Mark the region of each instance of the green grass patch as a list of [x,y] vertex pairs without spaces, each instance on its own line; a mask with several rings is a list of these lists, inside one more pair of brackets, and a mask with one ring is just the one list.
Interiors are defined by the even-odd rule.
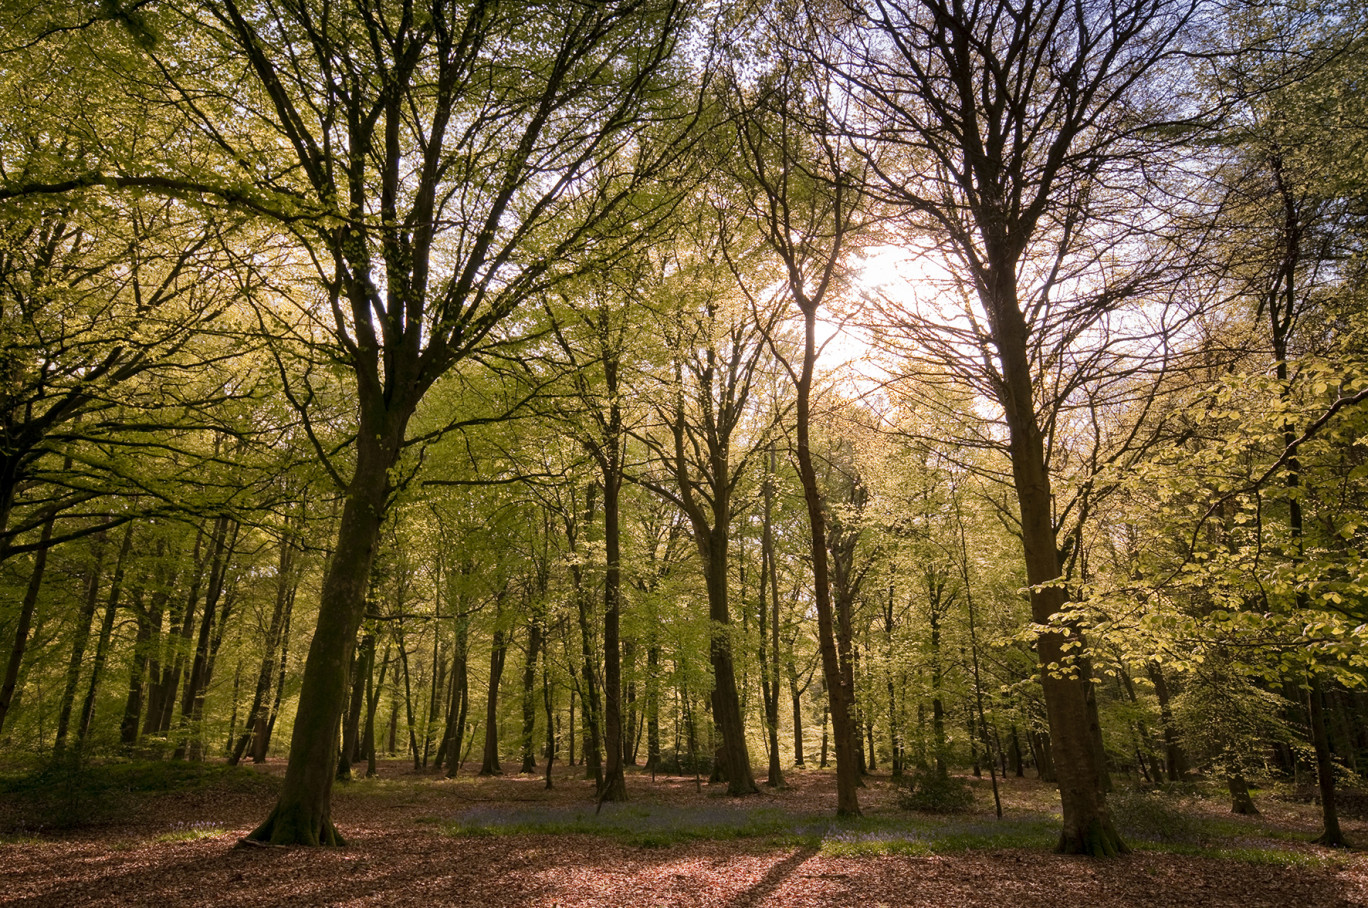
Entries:
[[897,815],[838,820],[822,815],[799,814],[771,808],[737,809],[710,807],[673,807],[631,804],[606,806],[597,815],[593,809],[472,807],[451,819],[423,818],[420,822],[435,824],[444,834],[462,836],[579,834],[597,836],[639,847],[663,847],[693,841],[726,841],[748,839],[765,846],[810,848],[830,856],[895,855],[923,856],[980,849],[1049,848],[1058,836],[1057,823],[1048,818],[1029,816],[1004,820]]
[[185,824],[179,824],[171,830],[153,837],[153,841],[160,843],[173,843],[195,841],[208,838],[215,838],[222,835],[227,831],[225,827],[212,823],[197,822]]

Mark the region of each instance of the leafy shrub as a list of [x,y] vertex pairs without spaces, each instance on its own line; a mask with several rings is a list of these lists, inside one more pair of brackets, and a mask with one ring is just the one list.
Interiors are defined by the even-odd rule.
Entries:
[[1163,843],[1196,842],[1202,838],[1200,823],[1185,810],[1181,799],[1165,792],[1120,788],[1109,794],[1107,803],[1115,825],[1123,838]]
[[902,782],[903,790],[899,796],[899,806],[904,809],[937,814],[966,813],[974,807],[974,792],[963,780],[933,771],[917,771]]

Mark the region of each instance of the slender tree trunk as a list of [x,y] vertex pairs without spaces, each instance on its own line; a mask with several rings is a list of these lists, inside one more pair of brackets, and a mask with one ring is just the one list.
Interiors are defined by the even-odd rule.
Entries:
[[157,601],[161,591],[154,592],[151,604],[145,608],[142,603],[140,590],[131,598],[130,607],[134,614],[137,626],[134,645],[133,665],[130,671],[128,692],[123,715],[120,725],[120,740],[123,745],[130,746],[136,743],[144,696],[144,686],[149,674],[150,652],[154,635],[160,631],[162,602]]
[[779,641],[780,604],[773,534],[773,487],[772,478],[777,468],[775,447],[771,446],[768,455],[768,471],[762,484],[762,510],[761,571],[758,600],[760,665],[769,757],[767,785],[777,788],[785,786],[780,758],[778,737],[780,685],[779,668],[780,653]]
[[552,768],[558,749],[554,708],[554,695],[550,673],[549,642],[545,647],[545,655],[542,661],[542,696],[545,715],[546,737],[545,760],[545,790],[553,789]]
[[102,531],[95,536],[86,582],[85,593],[77,620],[71,653],[68,663],[64,690],[59,710],[55,747],[55,755],[60,758],[64,754],[78,685],[98,598],[106,537]]
[[502,770],[499,761],[498,734],[498,716],[497,711],[498,689],[504,665],[507,648],[507,639],[502,629],[495,628],[491,650],[488,693],[486,704],[486,723],[483,761],[479,776],[502,775]]
[[191,581],[183,609],[173,613],[170,629],[174,631],[179,622],[178,632],[172,635],[164,652],[162,680],[157,691],[158,707],[155,713],[150,708],[143,734],[168,735],[176,703],[176,694],[186,667],[194,634],[194,619],[206,568],[201,553],[205,535],[201,526],[197,531],[191,559]]
[[[610,408],[610,448],[604,464],[604,537],[606,561],[604,581],[604,745],[606,749],[605,772],[600,791],[600,801],[627,801],[624,773],[620,622],[621,599],[620,504],[621,475],[620,454],[621,420],[618,397],[613,393]],[[616,390],[615,363],[609,363],[609,391]]]
[[77,749],[83,749],[94,718],[96,695],[107,657],[112,635],[128,557],[132,544],[134,523],[130,521],[127,525],[122,543],[116,559],[99,635],[91,668],[91,674],[79,721],[77,736]]
[[542,636],[540,619],[535,615],[528,623],[528,643],[523,675],[522,704],[523,720],[521,741],[522,747],[522,764],[519,772],[526,774],[533,774],[537,772],[534,741],[536,713],[536,699],[535,695],[536,671]]
[[805,767],[803,731],[803,720],[801,698],[802,691],[799,686],[797,670],[790,653],[786,664],[788,681],[792,710],[792,724],[794,744],[794,761],[796,767]]
[[261,730],[261,734],[254,734],[252,757],[254,763],[262,763],[266,760],[275,724],[280,712],[288,664],[291,620],[298,580],[297,575],[291,587],[286,604],[281,636],[275,682],[273,686],[272,702],[265,721],[257,725]]
[[1313,745],[1317,769],[1317,779],[1322,811],[1324,829],[1321,835],[1315,839],[1316,843],[1333,847],[1347,847],[1348,843],[1339,825],[1334,778],[1334,766],[1330,750],[1324,714],[1324,694],[1322,682],[1318,674],[1312,672],[1307,695]]
[[1163,670],[1159,664],[1151,661],[1146,664],[1146,672],[1154,687],[1159,704],[1165,750],[1165,768],[1167,777],[1173,781],[1180,781],[1188,772],[1188,764],[1186,755],[1178,740],[1177,731],[1172,712],[1170,691]]
[[367,762],[366,777],[373,778],[378,774],[376,758],[375,718],[379,703],[380,696],[391,659],[391,642],[387,640],[378,678],[373,671],[367,674],[366,685],[366,719],[361,744]]
[[[826,519],[811,452],[810,437],[811,394],[816,352],[816,306],[803,306],[804,326],[804,353],[802,370],[797,385],[796,420],[796,454],[810,525],[810,550],[814,580],[814,603],[818,621],[818,640],[828,695],[827,700],[834,732],[837,766],[837,816],[860,816],[857,791],[860,783],[854,752],[853,690],[842,667],[837,646],[836,618],[833,614],[826,542]],[[840,616],[842,639],[849,641],[849,615]]]
[[[217,648],[213,641],[221,638],[221,627],[226,617],[218,614],[218,606],[222,600],[227,610],[227,603],[223,596],[226,583],[226,576],[236,543],[238,525],[225,516],[218,517],[212,536],[209,581],[190,673],[187,679],[184,691],[181,725],[184,736],[177,747],[176,758],[188,755],[192,761],[202,760],[202,736],[200,727],[205,696],[212,676],[213,659]],[[216,619],[219,629],[216,635]]]
[[[39,546],[35,553],[33,566],[21,605],[3,680],[0,684],[0,730],[3,730],[5,719],[14,697],[23,658],[26,650],[45,569],[56,513],[54,509],[48,513],[44,521],[39,541]],[[66,463],[69,470],[70,459]]]
[[363,634],[352,665],[348,714],[343,729],[342,743],[337,766],[338,780],[345,781],[352,779],[352,763],[358,762],[361,748],[360,733],[361,714],[365,706],[365,695],[373,665],[376,642],[374,631],[368,630]]
[[660,648],[653,638],[647,652],[646,702],[645,706],[647,730],[647,762],[645,768],[653,773],[659,768],[661,760],[660,731],[659,715],[660,701],[659,673],[660,669]]
[[581,652],[581,671],[584,687],[582,699],[582,719],[585,726],[582,746],[587,778],[594,778],[597,790],[603,790],[603,769],[600,744],[600,723],[601,709],[594,665],[593,633],[590,620],[589,604],[587,591],[577,577],[575,587],[580,626]]
[[452,669],[452,693],[444,739],[448,743],[446,756],[447,778],[456,777],[460,765],[461,750],[468,707],[468,662],[469,612],[464,598],[457,598],[455,615]]
[[396,634],[399,650],[401,667],[403,672],[405,717],[410,749],[415,771],[421,770],[420,757],[416,735],[416,725],[413,707],[413,699],[410,666],[406,644],[406,636],[400,623],[396,630]]

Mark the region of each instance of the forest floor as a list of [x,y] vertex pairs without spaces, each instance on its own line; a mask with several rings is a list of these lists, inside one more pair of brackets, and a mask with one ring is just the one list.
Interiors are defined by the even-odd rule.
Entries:
[[[834,821],[834,775],[825,771],[790,771],[788,788],[738,800],[690,778],[628,773],[629,802],[594,808],[592,784],[577,770],[559,770],[549,792],[540,776],[441,779],[396,761],[382,764],[380,777],[336,785],[332,815],[350,845],[331,849],[239,847],[239,839],[269,812],[284,763],[276,760],[255,768],[152,764],[93,766],[74,773],[0,774],[0,905],[274,906],[278,905],[495,906],[1012,906],[1295,906],[1305,908],[1368,904],[1368,852],[1324,849],[1307,843],[1319,830],[1315,806],[1257,791],[1262,817],[1234,817],[1222,801],[1195,793],[1144,794],[1121,789],[1113,795],[1117,820],[1135,852],[1106,860],[1051,855],[1058,824],[1056,793],[1035,780],[1008,778],[1003,785],[1004,820],[996,819],[988,781],[974,782],[975,807],[968,813],[943,816],[906,811],[887,776],[872,776],[860,796],[865,818],[845,824]],[[1351,840],[1368,845],[1368,822],[1347,822]]]

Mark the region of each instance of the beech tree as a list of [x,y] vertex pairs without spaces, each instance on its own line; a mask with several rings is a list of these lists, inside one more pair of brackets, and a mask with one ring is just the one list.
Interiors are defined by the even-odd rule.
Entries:
[[[801,353],[781,360],[794,385],[794,454],[807,508],[819,648],[832,723],[837,761],[838,816],[858,816],[859,768],[850,646],[852,630],[849,601],[833,603],[829,548],[829,506],[820,488],[812,451],[811,428],[818,351],[817,321],[829,294],[834,296],[845,275],[843,269],[860,222],[861,195],[849,161],[832,137],[819,99],[832,85],[820,75],[781,56],[751,85],[735,70],[725,96],[740,152],[732,169],[745,220],[755,225],[766,251],[778,265],[782,302],[796,307],[803,326]],[[761,42],[794,43],[794,33],[814,43],[822,25],[800,15],[795,33],[787,16],[797,11],[779,5],[766,19]],[[753,307],[773,306],[756,280],[733,268]],[[778,351],[776,325],[766,327],[767,342]]]
[[[307,659],[285,781],[277,806],[250,838],[277,843],[334,844],[342,842],[329,817],[329,799],[348,669],[363,611],[370,568],[390,499],[403,480],[394,470],[409,441],[407,428],[426,391],[457,363],[479,351],[521,302],[575,268],[588,267],[588,229],[623,203],[643,174],[616,170],[611,154],[656,100],[686,12],[680,2],[644,0],[546,7],[487,2],[422,4],[360,0],[344,4],[228,2],[148,7],[147,58],[158,78],[128,85],[178,110],[186,138],[166,155],[79,164],[70,178],[27,177],[14,192],[58,192],[95,184],[155,189],[245,210],[278,224],[314,270],[313,294],[336,352],[356,383],[355,440],[340,457],[318,448],[345,497],[333,559],[324,580],[318,622]],[[596,247],[614,239],[597,232]]]
[[[1144,195],[1138,164],[1159,165],[1163,139],[1146,128],[1172,118],[1159,99],[1180,86],[1177,62],[1182,36],[1196,25],[1200,4],[1191,0],[1129,0],[1121,4],[1049,2],[1019,6],[949,4],[938,0],[878,0],[870,5],[847,4],[841,53],[825,57],[860,111],[843,124],[855,149],[891,144],[899,153],[871,160],[872,191],[905,213],[909,223],[963,278],[967,298],[955,347],[981,367],[984,389],[1003,411],[1034,620],[1042,628],[1038,645],[1064,813],[1059,851],[1106,855],[1126,850],[1106,811],[1103,755],[1097,745],[1084,654],[1066,616],[1068,604],[1051,472],[1052,413],[1042,396],[1076,384],[1097,359],[1068,353],[1075,341],[1104,326],[1107,315],[1146,287],[1149,272],[1114,266],[1101,250],[1121,251],[1110,225],[1122,211],[1140,212]],[[1052,385],[1048,373],[1056,368],[1073,375]]]

